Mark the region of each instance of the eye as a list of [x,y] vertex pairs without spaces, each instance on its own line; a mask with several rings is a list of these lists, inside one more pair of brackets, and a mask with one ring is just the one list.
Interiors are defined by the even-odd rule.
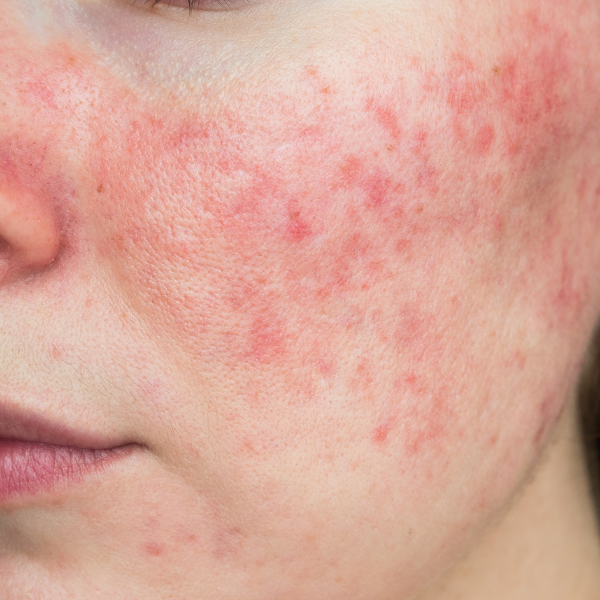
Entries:
[[249,6],[252,0],[140,0],[153,7],[160,5],[176,8],[184,8],[190,10],[219,11],[235,10]]

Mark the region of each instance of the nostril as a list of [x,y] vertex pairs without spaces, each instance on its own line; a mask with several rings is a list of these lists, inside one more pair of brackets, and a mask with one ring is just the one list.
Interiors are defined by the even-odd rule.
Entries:
[[[28,190],[21,188],[17,190],[0,188],[0,258],[2,262],[3,284],[13,280],[23,274],[43,268],[53,262],[60,249],[61,229],[57,222],[54,212],[45,199]],[[9,271],[11,278],[6,278]]]
[[21,265],[26,268],[34,268],[42,267],[52,262],[58,253],[60,245],[60,230],[56,227],[54,217],[49,215],[34,214],[36,215],[25,215],[16,223],[12,232],[14,260],[16,264]]

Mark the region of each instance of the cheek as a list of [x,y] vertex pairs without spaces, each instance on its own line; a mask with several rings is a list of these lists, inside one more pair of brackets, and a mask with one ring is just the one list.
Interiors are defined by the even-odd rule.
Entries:
[[[274,394],[285,404],[315,408],[324,397],[341,396],[342,410],[356,411],[368,424],[363,434],[376,448],[400,437],[408,454],[447,446],[446,432],[469,427],[458,409],[461,402],[472,402],[479,372],[492,368],[494,378],[511,378],[516,371],[508,359],[486,367],[486,346],[509,344],[507,354],[530,350],[521,338],[527,321],[539,341],[550,332],[569,330],[580,318],[587,296],[586,275],[562,212],[563,200],[554,182],[555,167],[580,140],[573,125],[577,96],[583,93],[581,81],[563,84],[571,63],[568,40],[558,32],[535,46],[526,62],[508,51],[488,65],[474,64],[458,46],[439,70],[429,70],[417,61],[399,58],[396,81],[346,65],[335,75],[320,65],[290,67],[285,84],[257,89],[240,85],[235,107],[203,97],[203,109],[174,111],[116,92],[103,95],[97,130],[91,129],[90,198],[100,250],[128,298],[158,337],[182,347],[216,382],[227,376],[246,405],[271,411]],[[540,25],[534,19],[522,26],[525,37]]]
[[[572,76],[571,42],[559,32],[537,37],[535,20],[522,26],[515,48],[532,39],[528,53],[500,51],[490,64],[475,64],[458,42],[435,70],[405,52],[389,70],[402,78],[380,72],[380,47],[330,69],[320,64],[290,66],[278,84],[241,83],[228,104],[218,103],[219,93],[200,91],[193,110],[174,101],[149,102],[92,65],[82,71],[63,48],[20,92],[23,107],[39,102],[41,123],[59,123],[41,146],[69,145],[69,130],[83,160],[76,164],[78,184],[67,205],[79,208],[71,246],[90,253],[142,325],[133,332],[137,345],[158,343],[169,366],[182,354],[193,365],[185,371],[201,407],[170,405],[165,410],[184,432],[202,409],[216,413],[208,444],[226,457],[219,466],[206,461],[253,506],[265,481],[273,481],[302,517],[310,487],[331,490],[323,515],[345,514],[353,522],[382,522],[377,509],[388,506],[390,528],[398,528],[398,510],[420,527],[420,539],[463,536],[463,528],[510,490],[529,455],[536,453],[559,413],[585,342],[570,332],[590,317],[589,262],[584,256],[599,222],[584,226],[556,183],[557,167],[580,146],[585,149],[587,83]],[[43,158],[44,167],[25,176],[43,189],[57,168]],[[593,177],[575,200],[583,214],[598,183]],[[67,78],[61,87],[87,93],[68,104],[69,95],[52,94],[59,74]],[[479,466],[467,492],[461,486],[466,464]],[[294,511],[273,499],[274,513],[281,517]],[[156,404],[139,407],[156,424]],[[456,530],[442,534],[436,529],[453,518]],[[159,555],[161,547],[150,540],[147,553]]]
[[[286,81],[259,88],[242,84],[229,104],[216,103],[217,94],[199,92],[200,109],[185,109],[175,102],[149,103],[111,79],[107,73],[87,67],[64,45],[49,52],[48,69],[23,79],[19,103],[40,106],[40,123],[68,113],[85,160],[79,193],[87,233],[127,299],[159,340],[179,346],[217,382],[225,376],[235,384],[232,396],[253,407],[270,405],[273,396],[313,411],[323,397],[337,397],[341,411],[356,411],[367,425],[361,435],[378,449],[401,437],[406,454],[446,447],[445,432],[466,429],[459,402],[472,402],[478,373],[492,368],[493,378],[511,378],[517,367],[504,357],[491,368],[484,359],[490,342],[501,347],[510,339],[507,355],[531,350],[520,337],[528,320],[539,340],[550,331],[568,331],[581,317],[588,294],[585,266],[573,240],[579,233],[566,221],[554,180],[555,166],[581,141],[586,111],[579,99],[590,96],[584,82],[569,76],[575,57],[572,41],[558,30],[540,40],[538,18],[523,19],[513,36],[535,40],[525,61],[517,52],[501,52],[488,64],[475,63],[458,41],[437,69],[400,53],[390,75],[377,70],[378,56],[390,51],[375,44],[361,60],[343,62],[333,71],[319,64],[296,65],[280,77]],[[50,177],[38,177],[39,167],[19,176],[51,193]],[[59,134],[52,132],[41,146],[56,146]]]

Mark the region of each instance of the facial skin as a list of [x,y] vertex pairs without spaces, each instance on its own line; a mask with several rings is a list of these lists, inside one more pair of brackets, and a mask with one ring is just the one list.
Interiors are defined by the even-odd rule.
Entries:
[[0,509],[0,568],[9,599],[134,598],[391,600],[410,598],[459,558],[507,504],[537,461],[572,393],[600,307],[600,6],[595,0],[477,2],[266,0],[221,11],[130,4],[127,0],[4,0],[0,24],[0,231],[2,247],[0,396],[61,422],[141,445],[126,462],[82,485],[5,503]]

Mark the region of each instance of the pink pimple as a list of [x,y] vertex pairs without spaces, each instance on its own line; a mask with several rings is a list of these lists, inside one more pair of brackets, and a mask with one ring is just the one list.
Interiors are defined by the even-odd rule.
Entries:
[[384,443],[388,438],[389,434],[393,428],[395,421],[395,417],[388,417],[382,421],[372,430],[371,435],[371,439],[374,444],[380,445]]

